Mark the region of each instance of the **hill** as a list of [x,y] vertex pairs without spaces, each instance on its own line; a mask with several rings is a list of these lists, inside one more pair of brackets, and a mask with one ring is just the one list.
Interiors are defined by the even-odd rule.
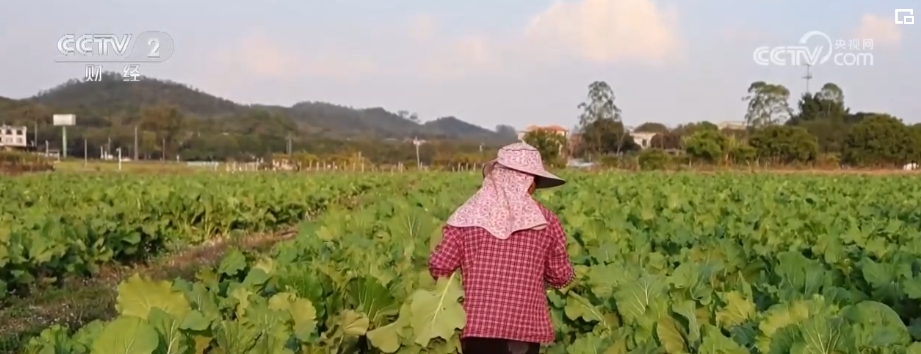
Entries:
[[88,82],[72,80],[24,100],[0,99],[0,119],[14,122],[31,121],[35,119],[22,112],[31,110],[46,116],[51,112],[67,112],[77,114],[80,126],[102,127],[111,125],[113,121],[124,122],[137,121],[144,107],[169,106],[177,108],[184,117],[212,121],[224,127],[233,126],[249,117],[268,113],[293,122],[299,129],[291,135],[318,134],[333,138],[347,138],[359,136],[370,138],[393,138],[402,139],[416,137],[432,139],[442,138],[499,144],[513,140],[514,136],[497,132],[468,123],[454,117],[446,117],[429,122],[421,123],[381,108],[358,109],[324,102],[301,102],[289,107],[262,105],[244,105],[203,92],[190,86],[170,81],[145,78],[138,82],[124,82],[117,73],[105,73],[102,82]]

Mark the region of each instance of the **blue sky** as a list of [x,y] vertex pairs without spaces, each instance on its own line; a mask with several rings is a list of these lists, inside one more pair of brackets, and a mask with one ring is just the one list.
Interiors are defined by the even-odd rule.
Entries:
[[[150,30],[167,31],[175,41],[176,51],[166,63],[140,65],[142,75],[180,82],[237,102],[290,105],[300,101],[324,101],[358,107],[374,107],[417,112],[424,121],[449,115],[489,128],[505,123],[520,128],[532,124],[574,125],[589,82],[606,80],[613,88],[625,121],[633,126],[649,120],[673,125],[693,121],[741,121],[746,107],[741,98],[750,83],[759,80],[782,84],[793,91],[791,106],[805,89],[803,66],[758,66],[752,58],[755,47],[796,45],[803,34],[817,29],[835,40],[872,39],[873,66],[837,66],[830,62],[813,67],[813,90],[830,81],[842,87],[851,110],[889,112],[909,122],[921,122],[921,31],[917,25],[894,25],[894,8],[912,8],[917,2],[902,0],[861,1],[595,0],[565,1],[524,0],[439,2],[412,0],[364,1],[201,0],[197,1],[158,0],[142,6],[132,1],[0,0],[0,65],[0,96],[23,98],[72,78],[83,78],[83,64],[54,63],[57,39],[68,33],[138,33]],[[123,65],[108,64],[105,70],[121,71]]]

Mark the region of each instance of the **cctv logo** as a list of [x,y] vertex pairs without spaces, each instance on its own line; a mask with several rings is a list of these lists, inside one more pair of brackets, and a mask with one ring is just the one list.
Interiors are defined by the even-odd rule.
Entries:
[[895,9],[895,24],[914,24],[913,9]]

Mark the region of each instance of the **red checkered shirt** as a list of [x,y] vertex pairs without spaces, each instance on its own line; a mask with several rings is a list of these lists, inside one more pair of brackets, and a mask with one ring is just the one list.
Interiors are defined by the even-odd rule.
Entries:
[[567,255],[565,233],[557,217],[541,205],[542,211],[548,223],[547,227],[540,230],[526,230],[515,232],[505,241],[490,235],[484,228],[444,226],[444,236],[429,260],[429,272],[436,278],[449,276],[460,267],[463,273],[464,305],[467,320],[462,337],[496,338],[538,343],[551,343],[554,339],[554,333],[550,319],[546,293],[547,285],[558,288],[566,286],[574,277],[573,269]]

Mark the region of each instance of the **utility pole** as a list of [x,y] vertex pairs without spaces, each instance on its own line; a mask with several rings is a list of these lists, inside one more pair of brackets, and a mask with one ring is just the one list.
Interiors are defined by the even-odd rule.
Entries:
[[136,123],[134,127],[134,160],[137,161],[138,159],[138,124]]
[[415,149],[417,164],[417,168],[421,168],[421,162],[419,148],[422,143],[423,142],[419,140],[415,137],[414,136],[413,142]]
[[287,153],[290,157],[292,154],[292,139],[290,134],[288,134],[287,139],[287,143],[286,147]]
[[811,65],[809,64],[805,64],[806,68],[806,75],[801,78],[805,79],[806,85],[806,94],[810,93],[810,81],[813,77],[811,73]]

